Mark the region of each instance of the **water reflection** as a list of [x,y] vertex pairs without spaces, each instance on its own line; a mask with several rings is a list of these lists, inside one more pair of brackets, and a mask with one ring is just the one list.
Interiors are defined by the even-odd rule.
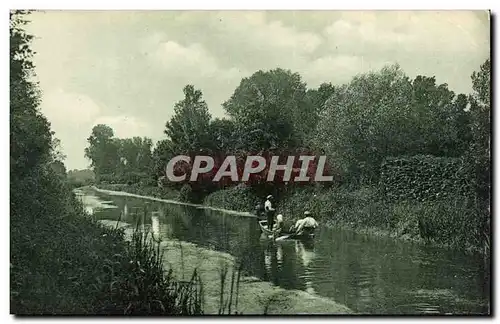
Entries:
[[102,200],[112,200],[118,209],[95,209],[95,217],[99,219],[119,219],[122,212],[122,220],[132,224],[139,222],[150,229],[154,236],[191,242],[210,249],[229,253],[242,263],[245,275],[255,276],[262,280],[267,280],[286,289],[298,289],[333,299],[359,312],[375,314],[442,313],[479,313],[488,311],[489,274],[481,258],[434,248],[429,248],[361,235],[341,230],[321,228],[314,241],[300,241],[286,240],[274,243],[270,240],[261,240],[261,232],[256,219],[234,216],[211,210],[205,210],[188,206],[153,203],[147,204],[147,218],[144,212],[145,204],[143,200],[119,197],[106,197]]
[[309,266],[315,257],[314,246],[312,242],[303,242],[298,239],[295,243],[295,251],[297,255],[301,260],[304,267],[304,274],[301,278],[304,280],[306,288],[304,289],[308,292],[312,294],[316,294],[315,293],[311,279],[313,277],[313,273],[309,267]]
[[283,268],[282,269],[283,259],[283,249],[281,244],[276,244],[271,241],[267,241],[264,243],[265,247],[263,250],[264,256],[264,260],[266,272],[263,277],[264,280],[268,280],[273,282],[274,284],[279,285],[280,279]]
[[151,217],[151,232],[154,240],[158,241],[161,239],[160,228],[159,212],[152,212]]

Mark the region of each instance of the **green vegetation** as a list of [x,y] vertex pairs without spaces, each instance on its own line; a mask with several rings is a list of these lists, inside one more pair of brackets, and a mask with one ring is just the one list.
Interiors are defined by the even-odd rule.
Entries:
[[[271,192],[278,200],[278,209],[290,223],[309,209],[321,222],[363,230],[374,229],[399,237],[463,249],[480,249],[489,256],[490,232],[490,82],[491,66],[488,58],[471,77],[473,94],[456,94],[445,84],[436,84],[435,77],[419,76],[411,80],[397,64],[356,76],[348,84],[336,85],[325,82],[317,88],[309,88],[298,73],[279,68],[257,72],[243,79],[228,100],[222,103],[228,118],[213,119],[201,91],[191,84],[184,87],[184,98],[174,105],[174,116],[165,123],[165,138],[154,146],[150,138],[117,138],[108,125],[96,125],[89,136],[85,155],[90,160],[92,170],[67,171],[49,122],[39,111],[41,93],[32,79],[34,72],[30,42],[34,38],[23,30],[26,12],[17,12],[10,15],[10,135],[11,313],[20,314],[198,314],[203,312],[196,270],[188,282],[173,278],[171,271],[165,275],[160,250],[137,232],[128,243],[122,231],[101,226],[86,215],[70,189],[95,184],[102,188],[206,204],[227,209],[250,211]],[[261,176],[254,182],[237,185],[229,181],[213,182],[209,173],[195,182],[170,183],[165,177],[165,165],[175,155],[208,155],[219,158],[235,154],[239,159],[251,154],[296,155],[299,151],[328,156],[328,171],[335,179],[334,183],[311,184],[269,183]],[[189,172],[191,165],[177,164],[175,172]]]
[[223,209],[240,211],[247,212],[253,212],[255,208],[257,202],[261,200],[258,196],[251,192],[251,188],[242,186],[238,186],[230,189],[222,190],[217,191],[209,195],[205,198],[204,203],[209,206],[223,208]]
[[34,73],[30,43],[33,37],[24,31],[26,12],[12,12],[10,16],[10,171],[10,224],[11,228],[10,293],[11,313],[20,315],[59,314],[120,314],[143,315],[199,314],[203,312],[200,301],[199,284],[196,273],[188,283],[173,280],[170,274],[164,274],[159,251],[137,232],[130,243],[125,243],[122,231],[101,226],[87,215],[71,191],[77,185],[93,183],[93,172],[73,172],[67,173],[57,148],[58,142],[53,136],[49,122],[39,111],[40,95],[35,83],[30,81]]
[[466,165],[463,161],[457,158],[425,156],[411,156],[413,157],[388,158],[382,164],[380,183],[380,190],[385,194],[386,198],[394,201],[407,200],[427,201],[431,200],[448,199],[452,197],[460,199],[460,196],[467,197],[471,190]]
[[[308,210],[322,223],[353,229],[362,232],[390,235],[397,238],[451,247],[461,249],[482,249],[486,243],[483,220],[476,204],[461,197],[422,202],[416,201],[388,201],[375,190],[368,187],[352,190],[344,188],[316,190],[312,188],[308,188],[296,190],[280,199],[277,209],[285,216],[285,229],[290,226]],[[233,189],[228,189],[209,195],[204,202],[210,206],[227,208],[232,205],[235,210],[244,211],[250,211],[245,202],[255,201],[242,194],[241,190]]]
[[76,170],[71,170],[67,172],[67,179],[70,184],[73,188],[76,188],[91,185],[95,183],[95,175],[93,171],[88,169],[84,170],[78,170],[74,169]]
[[[398,65],[387,66],[380,70],[355,76],[348,84],[334,86],[327,82],[315,89],[308,89],[299,74],[281,69],[257,72],[243,80],[223,106],[229,118],[212,120],[200,90],[189,84],[184,89],[185,98],[174,106],[175,114],[166,124],[165,133],[167,137],[156,145],[151,158],[153,166],[143,179],[134,181],[141,184],[133,192],[146,194],[148,181],[179,192],[179,199],[248,212],[270,192],[278,198],[280,211],[292,220],[302,214],[303,210],[310,209],[324,222],[385,231],[393,235],[460,248],[482,249],[489,246],[490,164],[489,132],[490,128],[490,61],[488,60],[471,77],[474,91],[471,95],[456,94],[445,84],[436,84],[435,77],[421,76],[411,80]],[[327,172],[335,178],[334,183],[311,184],[285,183],[281,181],[267,183],[264,176],[243,186],[226,181],[214,184],[211,173],[194,182],[170,183],[165,176],[165,166],[172,157],[178,155],[210,155],[215,158],[228,155],[244,157],[250,154],[285,154],[309,151],[316,155],[327,155],[329,163]],[[97,152],[93,158],[123,150],[98,151],[103,148],[90,139],[88,151]],[[190,174],[190,164],[178,163],[174,172]],[[120,182],[121,167],[119,162],[111,172],[116,182]],[[112,129],[100,143],[118,141],[112,138]],[[116,152],[111,161],[121,161],[124,157]],[[141,164],[134,172],[146,172]],[[97,158],[92,165],[106,164]]]

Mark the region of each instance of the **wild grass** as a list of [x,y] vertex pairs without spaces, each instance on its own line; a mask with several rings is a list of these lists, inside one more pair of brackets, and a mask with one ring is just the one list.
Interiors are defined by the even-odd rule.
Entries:
[[164,271],[160,246],[153,244],[149,237],[137,229],[129,242],[125,241],[123,230],[103,226],[84,213],[79,203],[74,199],[74,209],[66,215],[62,215],[26,220],[15,214],[11,215],[11,313],[18,315],[67,314],[78,315],[190,315],[203,314],[202,289],[199,276],[195,270],[188,280],[174,280],[171,271]]

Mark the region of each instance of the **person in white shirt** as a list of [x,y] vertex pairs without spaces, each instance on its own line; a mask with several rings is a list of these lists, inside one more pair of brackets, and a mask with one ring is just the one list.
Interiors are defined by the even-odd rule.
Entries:
[[272,205],[273,197],[272,195],[268,195],[266,199],[264,207],[267,218],[267,227],[270,231],[271,230],[273,229],[274,219],[275,210]]
[[278,214],[276,218],[276,223],[274,225],[273,230],[275,231],[281,229],[283,225],[283,218],[282,214]]
[[297,220],[297,222],[290,228],[290,232],[294,232],[295,235],[301,235],[305,233],[312,233],[319,226],[317,222],[314,218],[310,216],[312,214],[308,211],[304,212],[305,217],[304,218]]

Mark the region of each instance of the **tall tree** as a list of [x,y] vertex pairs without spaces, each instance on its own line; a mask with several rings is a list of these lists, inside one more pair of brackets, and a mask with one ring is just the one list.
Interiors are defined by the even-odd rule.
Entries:
[[311,102],[312,105],[318,115],[322,112],[325,107],[325,105],[329,98],[333,95],[335,91],[335,87],[330,83],[323,83],[316,89],[311,89],[307,90],[307,96]]
[[222,119],[216,118],[210,122],[208,133],[210,138],[213,143],[212,147],[215,152],[221,154],[228,154],[232,152],[234,153],[236,148],[238,144],[239,139],[236,135],[236,126],[233,120],[227,119]]
[[168,136],[173,145],[176,152],[190,155],[198,153],[207,148],[210,144],[209,138],[204,135],[208,129],[211,117],[206,103],[202,98],[202,91],[195,89],[193,85],[186,85],[183,90],[185,98],[174,105],[174,116],[166,124],[165,134]]
[[412,82],[397,64],[385,67],[379,71],[356,76],[349,84],[337,87],[328,101],[318,126],[316,145],[325,149],[339,168],[354,179],[371,182],[377,180],[381,161],[388,156],[427,154],[439,156],[461,156],[467,140],[467,115],[464,104],[463,95],[458,97],[444,84],[436,85],[434,77],[417,76]]
[[471,126],[472,142],[469,151],[469,160],[472,165],[475,176],[475,182],[478,195],[488,202],[490,198],[491,176],[490,166],[491,164],[491,105],[491,66],[489,58],[481,65],[480,70],[473,73],[471,77],[473,86],[473,93],[470,98],[471,106]]
[[118,145],[119,167],[119,173],[124,174],[128,172],[145,172],[150,173],[152,165],[152,140],[148,138],[134,137],[133,138],[119,139],[114,139]]
[[11,180],[25,175],[36,166],[50,161],[52,146],[52,133],[49,123],[39,110],[40,94],[36,84],[31,81],[34,74],[32,59],[33,51],[29,48],[33,36],[25,33],[24,26],[28,21],[24,18],[27,12],[22,11],[10,12],[10,168]]
[[315,113],[310,102],[306,96],[306,85],[301,79],[300,75],[287,70],[276,69],[265,72],[260,70],[248,78],[244,78],[231,97],[223,105],[224,109],[235,121],[238,135],[242,140],[244,147],[250,150],[261,149],[273,149],[299,145],[303,140],[306,133],[310,132],[314,125],[315,119]]
[[169,139],[163,140],[158,141],[153,151],[152,157],[153,163],[153,175],[156,177],[161,177],[166,175],[165,172],[168,161],[175,156],[173,143]]
[[398,66],[394,64],[379,71],[356,76],[349,84],[338,87],[333,95],[328,101],[323,114],[323,119],[319,122],[316,138],[316,145],[323,148],[331,158],[336,168],[358,180],[362,175],[370,179],[376,176],[378,166],[383,157],[389,154],[399,154],[407,143],[407,134],[401,134],[402,129],[408,130],[409,124],[405,117],[410,108],[411,84],[409,79]]
[[87,140],[89,145],[85,150],[85,156],[91,160],[91,166],[93,167],[97,177],[106,174],[111,174],[115,172],[118,164],[120,163],[119,158],[119,142],[113,138],[114,133],[112,128],[104,124],[100,124],[93,127],[91,134]]

